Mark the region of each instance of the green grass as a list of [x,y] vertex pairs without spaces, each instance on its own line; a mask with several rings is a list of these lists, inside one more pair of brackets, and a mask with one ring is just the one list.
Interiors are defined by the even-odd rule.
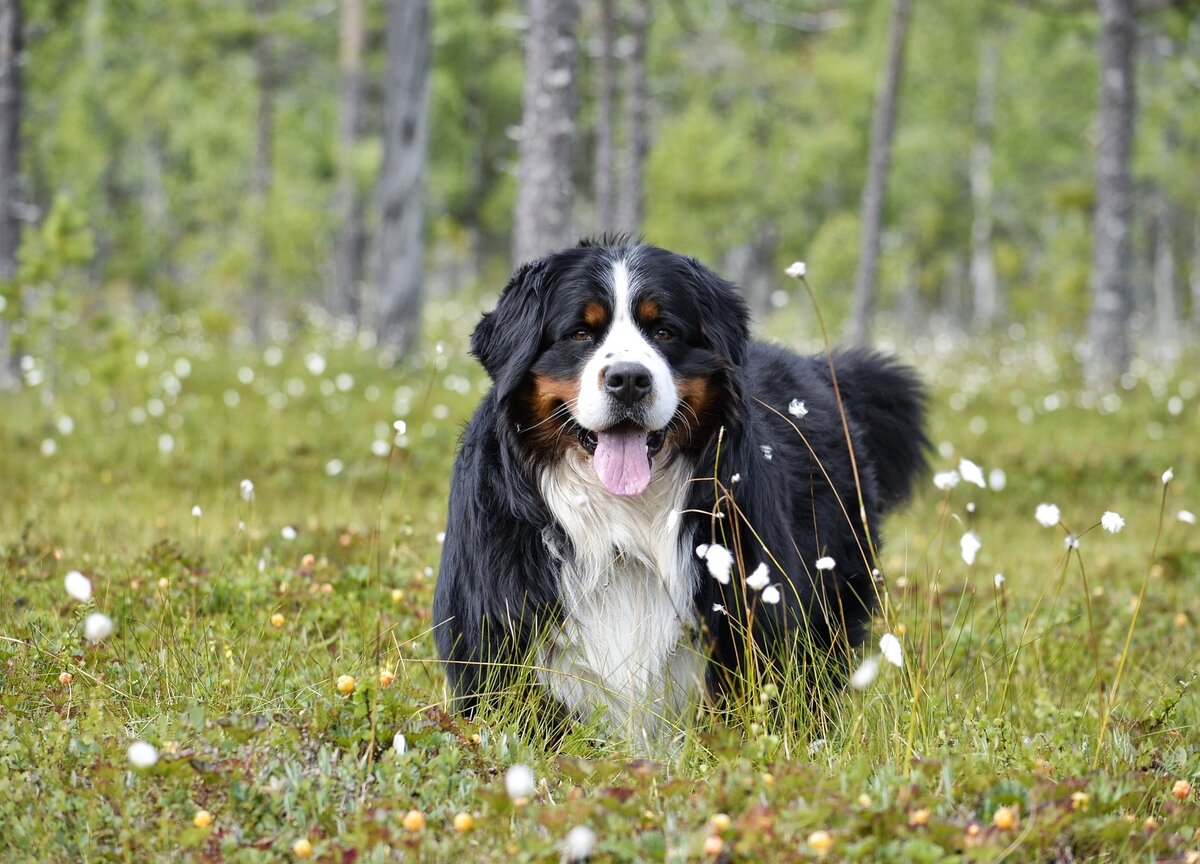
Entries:
[[[889,597],[875,634],[901,633],[905,667],[885,667],[869,689],[815,697],[796,684],[750,693],[721,718],[704,712],[669,755],[651,763],[584,724],[550,745],[538,735],[535,706],[469,721],[451,715],[431,642],[429,610],[456,434],[485,387],[453,308],[435,309],[432,327],[448,335],[443,350],[391,369],[373,352],[318,329],[281,342],[278,365],[187,320],[96,332],[68,323],[35,339],[35,385],[5,396],[0,441],[0,853],[5,861],[292,860],[295,840],[308,838],[315,860],[559,860],[567,831],[588,824],[597,833],[596,860],[704,860],[717,844],[733,860],[814,860],[813,831],[832,835],[826,860],[1183,860],[1200,847],[1200,804],[1171,795],[1177,779],[1200,779],[1200,705],[1191,689],[1197,657],[1200,529],[1176,520],[1179,509],[1200,510],[1196,376],[1145,367],[1113,403],[1089,400],[1063,350],[1024,340],[950,349],[930,341],[902,346],[931,382],[936,469],[954,468],[961,456],[1007,474],[1002,492],[963,485],[941,494],[926,477],[913,504],[889,520],[882,560]],[[504,794],[504,771],[523,762],[540,778],[535,799],[517,807]],[[1060,505],[1065,525],[1083,535],[1077,555],[1066,553],[1063,529],[1040,527],[1033,511],[1043,500]],[[116,633],[94,646],[83,640],[82,619],[98,609],[114,618]],[[154,743],[162,755],[151,769],[133,770],[125,752],[139,738]],[[92,578],[95,598],[78,605],[62,589],[71,568]],[[974,567],[961,560],[958,539],[970,528],[983,540]],[[1118,535],[1091,528],[1106,509],[1121,513],[1128,524]],[[399,416],[408,424],[402,444],[373,455]],[[1156,549],[1164,469],[1174,466]],[[451,824],[457,813],[473,813],[474,830],[460,835]],[[1003,806],[1017,808],[1013,828],[992,824]],[[414,808],[427,820],[418,834],[401,821]],[[1127,653],[1132,611],[1144,580],[1147,586]],[[335,686],[342,674],[358,679],[349,696]],[[252,502],[238,495],[243,477],[256,484]],[[192,827],[198,809],[213,814],[210,827]],[[326,360],[318,375],[305,365],[310,353]],[[391,748],[397,731],[408,741],[403,755]]]

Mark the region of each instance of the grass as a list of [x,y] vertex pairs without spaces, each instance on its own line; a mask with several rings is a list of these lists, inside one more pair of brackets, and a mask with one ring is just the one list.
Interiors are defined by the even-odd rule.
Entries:
[[[569,829],[586,824],[596,832],[595,860],[1192,860],[1200,846],[1197,793],[1175,797],[1176,781],[1200,778],[1200,707],[1194,694],[1200,530],[1175,518],[1179,509],[1200,510],[1196,377],[1146,366],[1113,398],[1083,392],[1066,349],[1024,338],[963,347],[932,339],[903,346],[931,382],[936,469],[952,469],[963,456],[1007,476],[1002,492],[963,484],[943,493],[925,478],[916,501],[888,521],[882,559],[889,594],[875,637],[894,631],[904,645],[904,668],[885,665],[870,688],[815,697],[796,682],[763,688],[721,718],[703,714],[670,757],[651,762],[581,725],[553,745],[539,738],[535,705],[470,721],[448,714],[444,681],[433,655],[429,610],[455,437],[487,383],[466,356],[459,310],[448,304],[430,310],[443,347],[392,369],[374,351],[316,325],[258,351],[176,317],[102,330],[64,320],[37,336],[24,390],[6,396],[0,448],[0,854],[6,861],[293,860],[298,839],[312,844],[311,860],[560,860]],[[515,763],[530,765],[539,781],[533,799],[517,807],[505,793],[504,772]],[[82,637],[84,616],[98,610],[113,617],[116,633],[93,646]],[[96,594],[86,605],[69,600],[62,579],[73,568],[91,578]],[[151,768],[134,769],[126,751],[136,739],[154,743],[161,757]],[[1033,513],[1041,501],[1060,505],[1064,527],[1042,528]],[[983,542],[973,567],[959,556],[959,538],[971,529]],[[1118,535],[1094,527],[1105,509],[1120,512],[1128,524]],[[454,828],[458,813],[472,814],[471,831]],[[1067,529],[1081,536],[1078,550],[1064,548]],[[244,477],[256,487],[251,501],[238,492]],[[392,446],[395,419],[404,418],[405,434]]]

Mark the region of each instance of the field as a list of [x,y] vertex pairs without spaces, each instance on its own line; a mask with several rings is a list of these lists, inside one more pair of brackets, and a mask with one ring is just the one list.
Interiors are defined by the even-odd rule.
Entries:
[[[584,852],[602,860],[1195,861],[1200,854],[1200,739],[1194,682],[1200,621],[1200,532],[1188,513],[1200,511],[1199,381],[1194,363],[1140,366],[1115,396],[1084,393],[1067,343],[1041,342],[1022,332],[972,347],[944,337],[902,341],[897,350],[930,380],[935,471],[977,462],[991,483],[940,490],[926,477],[913,503],[890,519],[882,559],[889,601],[874,633],[898,636],[904,665],[884,664],[866,689],[820,695],[768,688],[719,717],[703,711],[670,752],[651,759],[601,740],[586,723],[549,745],[528,716],[454,717],[448,707],[428,627],[455,438],[488,382],[465,353],[466,310],[449,302],[431,308],[429,353],[393,366],[369,346],[316,321],[254,349],[185,316],[100,327],[64,316],[45,325],[0,427],[0,856],[6,861],[563,860]],[[536,786],[511,800],[504,775],[514,764],[531,768]],[[85,637],[85,618],[96,611],[111,617],[115,631],[94,643]],[[63,589],[70,570],[88,578],[94,595],[81,603]],[[1059,506],[1062,525],[1041,526],[1034,515],[1042,502]],[[972,566],[960,554],[968,530],[982,542]],[[1125,519],[1117,534],[1098,526],[1105,510]],[[158,759],[143,758],[135,741],[150,742]]]

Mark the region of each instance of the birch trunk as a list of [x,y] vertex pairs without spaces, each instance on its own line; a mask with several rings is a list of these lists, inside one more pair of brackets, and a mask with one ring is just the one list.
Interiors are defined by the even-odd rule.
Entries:
[[[22,106],[21,58],[23,26],[21,0],[0,0],[0,283],[13,279],[16,272],[21,223],[18,210],[20,191],[20,125]],[[10,389],[18,384],[10,348],[8,323],[4,312],[0,312],[0,389]]]
[[341,79],[338,163],[339,176],[336,196],[339,225],[335,251],[333,308],[336,313],[350,318],[357,323],[361,322],[363,267],[366,244],[364,221],[364,203],[355,169],[355,158],[363,133],[364,96],[363,49],[365,34],[363,0],[342,0],[341,7],[339,60]]
[[380,186],[382,212],[380,230],[380,286],[378,328],[379,339],[391,346],[402,356],[416,346],[419,335],[423,285],[424,215],[430,87],[431,20],[428,0],[389,0],[386,39],[387,65],[384,101],[384,160]]
[[981,49],[977,86],[975,133],[970,159],[970,184],[972,209],[970,273],[973,299],[973,325],[976,330],[983,331],[993,328],[1002,315],[1002,302],[1000,297],[992,246],[993,220],[994,215],[992,169],[994,115],[999,55],[997,40],[994,34],[987,34]]
[[515,266],[573,244],[572,210],[574,194],[572,171],[577,135],[576,125],[577,95],[576,78],[578,49],[577,32],[579,9],[576,0],[528,0],[529,31],[526,35],[522,125],[519,144],[518,189],[514,218],[513,258]]
[[1155,316],[1155,347],[1160,357],[1170,357],[1177,346],[1179,314],[1176,292],[1177,271],[1173,243],[1171,208],[1164,195],[1160,192],[1155,235],[1154,266],[1152,273],[1152,292]]
[[274,48],[269,19],[274,9],[274,0],[255,0],[256,24],[258,28],[253,54],[253,60],[258,92],[254,151],[250,191],[255,213],[254,228],[256,236],[253,262],[251,268],[250,326],[255,342],[262,342],[265,336],[268,295],[269,265],[268,209],[272,179],[272,153],[276,76]]
[[1089,350],[1085,375],[1090,386],[1097,389],[1112,389],[1130,365],[1132,296],[1129,262],[1131,251],[1132,215],[1131,159],[1135,102],[1134,66],[1136,43],[1135,0],[1098,0],[1101,19],[1099,100],[1097,129],[1096,194],[1090,286],[1091,304],[1088,327]]
[[614,122],[616,95],[616,79],[614,49],[615,37],[615,0],[600,0],[600,52],[597,65],[597,104],[596,109],[593,190],[596,231],[601,234],[616,230],[614,158],[615,147]]
[[871,128],[868,158],[868,174],[861,205],[859,258],[854,287],[850,339],[853,344],[866,345],[869,341],[876,302],[878,263],[881,242],[882,222],[899,90],[903,71],[904,55],[911,5],[910,0],[894,0],[889,26],[886,62],[881,75]]
[[627,59],[627,90],[625,99],[626,135],[618,207],[618,222],[623,230],[637,233],[640,229],[644,218],[644,167],[649,148],[648,109],[649,98],[646,65],[646,45],[651,13],[646,0],[631,0],[629,18],[630,53]]

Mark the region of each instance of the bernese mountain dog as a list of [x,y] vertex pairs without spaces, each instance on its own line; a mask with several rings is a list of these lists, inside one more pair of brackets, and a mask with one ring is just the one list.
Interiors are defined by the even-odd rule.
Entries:
[[521,266],[472,334],[471,349],[494,382],[463,433],[453,475],[444,545],[433,608],[436,643],[458,705],[469,710],[519,677],[550,694],[565,717],[596,717],[612,733],[643,739],[677,727],[705,692],[717,699],[746,674],[748,663],[785,664],[823,656],[840,669],[867,633],[880,586],[876,560],[881,516],[906,498],[917,474],[925,468],[922,387],[912,370],[866,350],[807,357],[749,339],[747,306],[733,286],[690,256],[608,237]]

